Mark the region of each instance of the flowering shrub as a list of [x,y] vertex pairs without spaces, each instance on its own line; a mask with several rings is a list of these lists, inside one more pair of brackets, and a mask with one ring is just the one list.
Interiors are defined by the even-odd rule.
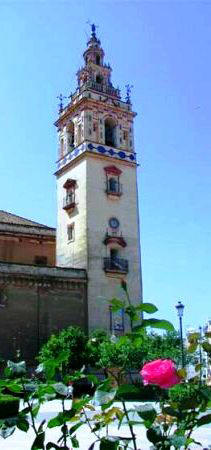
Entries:
[[[30,450],[43,450],[58,449],[69,450],[77,447],[83,450],[95,450],[97,444],[100,450],[120,450],[124,449],[143,450],[143,427],[145,427],[149,445],[153,444],[153,448],[157,450],[188,449],[191,444],[201,445],[193,439],[192,432],[197,428],[211,422],[211,414],[207,413],[211,400],[210,389],[195,378],[187,383],[185,380],[186,374],[184,370],[177,371],[173,362],[168,359],[161,359],[147,363],[141,368],[141,375],[145,384],[155,384],[162,387],[158,407],[142,402],[135,406],[131,405],[128,411],[123,395],[138,392],[139,388],[131,384],[122,383],[117,372],[116,383],[112,383],[109,377],[102,381],[98,380],[96,376],[84,373],[83,369],[67,373],[63,370],[63,366],[67,367],[68,356],[63,348],[48,359],[46,353],[39,370],[43,370],[43,378],[41,382],[35,375],[33,379],[27,379],[23,363],[10,363],[6,370],[4,379],[0,380],[0,396],[6,392],[13,396],[23,398],[25,404],[15,417],[3,417],[0,421],[0,436],[6,438],[13,434],[16,428],[26,433],[30,428],[34,431],[35,437]],[[111,299],[110,304],[113,312],[123,308],[129,319],[132,331],[118,339],[118,345],[125,348],[125,354],[115,354],[114,362],[121,365],[121,372],[126,368],[127,356],[127,346],[134,345],[139,349],[142,345],[146,327],[161,328],[168,331],[172,331],[174,327],[167,321],[153,318],[140,320],[140,313],[154,314],[158,309],[150,303],[144,303],[136,306],[132,305],[128,293],[125,281],[122,285],[125,292],[126,301]],[[73,399],[71,409],[67,405],[67,400],[71,394],[71,387],[76,382],[82,381],[86,378],[91,383],[94,389],[94,395],[85,395],[78,400]],[[49,420],[39,422],[39,411],[42,404],[53,399],[60,399],[61,408],[57,415]],[[93,441],[89,449],[81,448],[78,438],[78,430],[85,425],[89,426]],[[46,429],[60,428],[61,435],[56,443],[52,442],[46,442]],[[128,431],[127,437],[121,433],[121,427],[123,423],[127,425]],[[163,391],[172,386],[172,395],[162,396]],[[115,420],[117,432],[110,434],[110,426]],[[59,374],[62,381],[58,383],[54,377]]]
[[144,365],[140,373],[142,377],[143,381],[145,385],[150,384],[154,384],[159,386],[164,389],[169,388],[181,382],[182,378],[178,375],[173,361],[167,359],[163,360],[159,359],[148,363]]

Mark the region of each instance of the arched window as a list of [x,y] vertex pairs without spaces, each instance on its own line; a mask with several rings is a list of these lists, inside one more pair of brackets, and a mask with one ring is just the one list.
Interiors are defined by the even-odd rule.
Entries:
[[111,146],[115,147],[116,143],[116,125],[115,121],[111,118],[109,118],[105,120],[105,145]]
[[99,65],[100,65],[100,55],[96,55],[96,64]]
[[74,124],[72,120],[68,125],[67,129],[68,135],[68,150],[70,151],[74,146],[75,139],[74,132]]

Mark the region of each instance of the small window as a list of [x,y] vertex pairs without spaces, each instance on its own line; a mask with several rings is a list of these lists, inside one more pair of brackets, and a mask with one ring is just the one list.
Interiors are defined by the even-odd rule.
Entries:
[[93,131],[96,132],[97,128],[96,124],[94,122],[93,127]]
[[92,131],[89,127],[89,135],[93,134],[92,133]]
[[75,230],[74,223],[67,226],[67,233],[68,241],[70,242],[74,240],[75,232]]
[[122,142],[122,138],[120,138],[120,145]]
[[104,123],[103,122],[101,118],[100,120],[100,124]]
[[101,131],[100,136],[100,138],[103,139],[103,133]]
[[88,115],[88,119],[91,123],[92,117],[91,115]]
[[47,265],[47,261],[48,261],[46,256],[35,256],[35,257],[34,261],[36,265],[42,266],[46,266]]
[[96,64],[99,65],[100,65],[100,55],[96,55]]
[[119,125],[120,130],[123,128],[121,127],[123,126]]
[[91,98],[91,93],[89,93],[88,96],[88,98]]

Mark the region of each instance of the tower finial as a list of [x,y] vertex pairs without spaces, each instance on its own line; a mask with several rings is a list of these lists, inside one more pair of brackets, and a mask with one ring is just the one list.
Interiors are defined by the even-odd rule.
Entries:
[[59,106],[59,113],[62,113],[63,109],[63,100],[68,97],[62,95],[61,93],[59,96],[56,97],[58,98],[60,102],[58,106]]
[[98,26],[93,23],[89,22],[91,21],[89,20],[86,22],[90,25],[91,29],[91,38],[96,39],[94,40],[98,39],[96,37],[96,28],[98,28]]
[[124,86],[126,87],[126,103],[131,104],[131,100],[130,97],[131,91],[133,87],[133,85],[126,84],[128,85]]
[[96,27],[94,23],[92,25],[91,23],[92,37],[96,37]]

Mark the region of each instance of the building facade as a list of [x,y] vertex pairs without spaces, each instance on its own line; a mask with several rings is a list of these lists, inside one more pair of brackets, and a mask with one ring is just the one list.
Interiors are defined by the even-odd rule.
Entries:
[[0,339],[1,343],[0,358],[14,360],[18,350],[22,358],[33,364],[34,359],[42,345],[48,339],[51,334],[71,325],[78,326],[87,331],[87,278],[85,269],[61,268],[55,267],[55,229],[4,211],[0,211]]
[[19,263],[49,266],[55,266],[55,256],[56,236],[56,232],[55,228],[49,227],[47,226],[10,213],[9,212],[0,210],[0,262]]
[[60,267],[86,268],[88,279],[88,321],[89,329],[110,327],[109,309],[107,300],[116,296],[121,297],[120,280],[124,278],[127,282],[132,302],[137,303],[142,300],[142,289],[137,179],[137,166],[134,139],[133,125],[135,114],[132,109],[128,87],[126,101],[121,100],[120,91],[113,86],[111,80],[111,67],[104,63],[104,52],[94,30],[96,26],[92,25],[92,33],[83,56],[84,64],[77,74],[78,86],[65,109],[61,103],[59,117],[56,122],[59,138],[59,157],[56,174],[57,179],[58,211],[56,249],[56,264]]

